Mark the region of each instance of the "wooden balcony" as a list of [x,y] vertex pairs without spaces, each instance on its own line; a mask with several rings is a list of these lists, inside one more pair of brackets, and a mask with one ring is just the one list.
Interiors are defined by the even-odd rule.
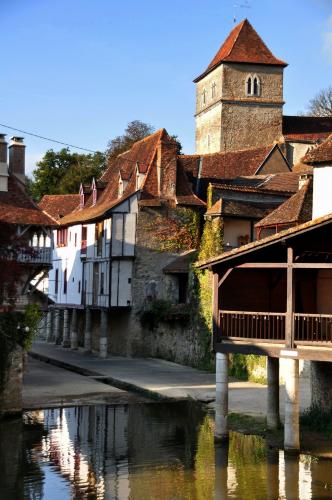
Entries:
[[[21,252],[18,255],[11,257],[21,263],[35,265],[50,266],[51,268],[52,262],[52,247],[30,247],[30,248]],[[10,259],[10,255],[8,255],[8,259]]]
[[280,351],[286,349],[293,349],[298,351],[298,357],[306,359],[312,359],[312,349],[321,360],[321,350],[326,351],[326,358],[332,359],[332,315],[324,314],[294,313],[293,317],[294,325],[294,337],[289,344],[286,337],[286,313],[243,311],[224,311],[219,311],[219,323],[215,340],[215,346],[218,351],[281,355]]

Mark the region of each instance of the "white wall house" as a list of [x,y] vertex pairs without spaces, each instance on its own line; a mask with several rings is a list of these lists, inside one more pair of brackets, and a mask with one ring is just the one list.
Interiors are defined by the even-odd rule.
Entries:
[[49,295],[56,305],[65,306],[87,306],[99,308],[122,307],[129,307],[132,301],[131,290],[133,259],[135,255],[136,221],[138,209],[138,200],[136,193],[108,211],[107,218],[94,223],[79,224],[67,227],[61,227],[54,231],[53,267],[49,275]]
[[313,172],[313,212],[312,217],[313,219],[332,213],[332,160],[331,165],[321,166],[315,166]]

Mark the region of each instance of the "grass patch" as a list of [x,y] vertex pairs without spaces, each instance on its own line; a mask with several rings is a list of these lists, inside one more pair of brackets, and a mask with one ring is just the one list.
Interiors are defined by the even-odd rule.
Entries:
[[266,425],[266,419],[263,417],[254,417],[247,415],[235,413],[230,413],[228,416],[229,429],[246,434],[250,434],[265,435],[267,430]]
[[332,438],[332,410],[328,411],[324,411],[317,405],[313,403],[300,417],[300,424],[308,428],[312,431],[320,432],[326,435],[330,438]]

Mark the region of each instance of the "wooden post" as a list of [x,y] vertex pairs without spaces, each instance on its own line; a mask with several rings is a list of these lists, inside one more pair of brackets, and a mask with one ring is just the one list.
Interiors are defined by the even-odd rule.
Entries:
[[295,295],[294,284],[293,261],[293,250],[290,246],[287,249],[287,297],[286,308],[285,331],[285,342],[287,348],[294,348],[294,313]]

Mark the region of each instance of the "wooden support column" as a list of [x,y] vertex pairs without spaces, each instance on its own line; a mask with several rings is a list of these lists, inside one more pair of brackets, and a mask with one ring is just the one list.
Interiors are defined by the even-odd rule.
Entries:
[[74,349],[78,349],[78,330],[77,313],[77,309],[74,308],[72,312],[71,325],[70,339],[71,343],[71,348]]
[[286,359],[287,367],[285,377],[285,412],[284,435],[284,448],[288,451],[298,451],[300,447],[299,428],[299,359]]
[[267,428],[271,430],[277,429],[279,425],[279,358],[274,358],[267,356],[267,380],[268,384],[267,395]]
[[100,327],[100,349],[99,356],[102,358],[106,358],[108,354],[108,313],[106,310],[102,310],[101,312]]
[[219,287],[218,283],[219,281],[219,277],[217,273],[213,273],[213,295],[212,300],[213,322],[213,338],[212,343],[213,341],[213,347],[215,347],[215,345],[218,339],[219,335],[219,298],[218,300],[219,294]]
[[46,340],[47,342],[51,342],[52,341],[53,333],[53,313],[50,309],[47,314],[46,334]]
[[91,311],[88,307],[85,312],[85,320],[84,341],[84,349],[88,352],[92,351],[91,350],[92,344],[91,339],[92,341],[92,324]]
[[228,365],[229,363],[228,354],[216,352],[216,390],[215,413],[215,439],[218,441],[223,441],[227,440],[229,436],[228,431]]
[[62,346],[66,348],[69,348],[70,346],[70,336],[69,313],[69,309],[65,309],[64,311],[63,324],[63,337]]
[[285,330],[285,342],[287,348],[294,348],[294,316],[295,294],[294,280],[293,261],[293,250],[290,246],[287,249],[287,298],[286,307]]
[[58,310],[55,310],[54,330],[54,338],[55,344],[59,345],[61,342],[60,322],[61,318],[61,311],[57,309]]

